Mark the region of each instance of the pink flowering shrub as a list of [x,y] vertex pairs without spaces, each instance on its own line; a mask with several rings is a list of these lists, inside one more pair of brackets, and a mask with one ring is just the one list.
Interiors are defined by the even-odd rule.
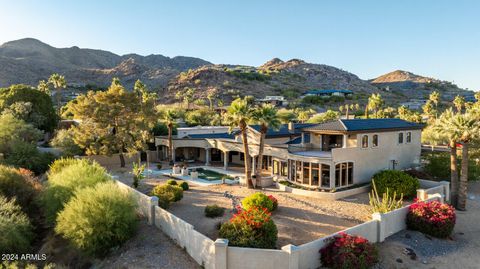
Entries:
[[251,207],[247,209],[238,208],[238,213],[232,216],[229,222],[223,223],[220,229],[219,234],[220,237],[225,238],[229,240],[229,245],[233,246],[257,248],[276,248],[277,236],[278,231],[276,226],[271,218],[271,214],[267,208]]
[[352,268],[361,269],[366,269],[371,267],[378,262],[378,252],[376,246],[368,242],[368,240],[359,236],[353,236],[342,232],[337,236],[330,238],[326,245],[320,250],[322,266],[337,269],[348,269]]
[[406,221],[408,229],[417,230],[421,232],[435,237],[442,238],[448,237],[452,232],[455,226],[456,218],[455,209],[451,206],[447,204],[443,204],[437,201],[425,202],[421,201],[410,205]]
[[273,205],[273,207],[272,211],[275,211],[278,207],[278,200],[272,195],[268,195],[268,198],[272,201]]

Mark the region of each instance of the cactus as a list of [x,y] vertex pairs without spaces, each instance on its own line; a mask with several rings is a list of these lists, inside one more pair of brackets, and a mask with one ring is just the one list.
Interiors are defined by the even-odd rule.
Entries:
[[394,192],[392,197],[389,193],[388,187],[386,191],[383,195],[381,200],[379,196],[375,185],[375,183],[372,179],[372,186],[373,188],[371,193],[369,193],[369,197],[371,209],[372,213],[386,213],[402,207],[403,203],[403,193],[397,201],[396,192]]

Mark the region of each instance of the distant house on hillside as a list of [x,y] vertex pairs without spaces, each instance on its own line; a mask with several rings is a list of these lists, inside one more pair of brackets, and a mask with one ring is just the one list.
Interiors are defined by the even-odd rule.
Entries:
[[411,110],[418,110],[422,109],[422,105],[423,106],[426,104],[427,100],[423,99],[410,99],[409,101],[401,103],[400,105],[405,107]]
[[353,91],[349,90],[328,89],[313,89],[304,93],[303,97],[308,96],[318,96],[328,98],[333,96],[346,97],[353,95]]
[[275,106],[284,106],[288,105],[288,102],[284,96],[265,96],[265,98],[257,99],[256,98],[255,102],[260,104],[264,103],[267,104],[271,104]]

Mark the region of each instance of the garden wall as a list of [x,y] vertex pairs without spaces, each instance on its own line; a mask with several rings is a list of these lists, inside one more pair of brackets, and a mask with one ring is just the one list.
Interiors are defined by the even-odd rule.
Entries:
[[[114,154],[110,156],[102,155],[96,155],[82,156],[79,158],[83,158],[96,161],[98,163],[103,166],[120,166],[120,159],[118,154]],[[125,163],[128,165],[139,161],[140,155],[141,154],[137,153],[133,155],[124,155],[125,157]]]
[[[177,243],[181,247],[199,264],[208,269],[232,269],[251,268],[274,269],[312,269],[321,267],[319,250],[327,243],[328,239],[341,232],[364,237],[371,242],[382,242],[388,237],[406,228],[405,218],[408,212],[408,206],[383,214],[378,213],[372,214],[372,220],[299,246],[289,245],[282,247],[281,250],[275,249],[262,249],[244,248],[228,246],[228,240],[218,238],[215,242],[204,235],[196,231],[193,226],[158,206],[158,198],[145,195],[118,181],[120,187],[129,190],[139,203],[139,209],[148,219],[150,224],[160,229]],[[417,190],[418,199],[427,201],[436,200],[442,201],[449,193],[449,185],[441,182],[441,186],[431,183],[431,188]]]
[[322,199],[332,200],[336,200],[361,193],[369,192],[370,188],[370,185],[363,186],[346,190],[341,190],[334,192],[327,192],[315,191],[305,190],[297,188],[293,188],[276,182],[276,185],[279,190],[286,192],[308,197],[312,197]]

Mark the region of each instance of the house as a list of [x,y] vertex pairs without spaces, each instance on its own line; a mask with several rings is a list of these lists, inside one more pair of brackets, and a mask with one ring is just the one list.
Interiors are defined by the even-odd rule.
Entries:
[[[253,125],[248,127],[249,149],[252,160],[253,168],[258,161],[262,162],[262,172],[269,173],[277,180],[286,180],[310,188],[329,190],[345,188],[357,184],[368,183],[376,172],[386,169],[405,169],[419,164],[421,149],[421,132],[423,125],[398,119],[342,119],[318,124],[284,124],[277,130],[268,130],[266,137],[263,160],[258,160],[259,126]],[[204,132],[181,137],[174,137],[173,142],[175,160],[179,161],[183,158],[188,160],[192,159],[210,165],[214,164],[223,165],[226,170],[230,166],[244,166],[243,144],[239,132],[227,133],[208,133]],[[159,158],[166,158],[168,143],[167,137],[156,137],[155,142]]]
[[418,110],[422,109],[422,107],[426,104],[427,100],[423,99],[410,99],[409,101],[401,103],[400,105],[405,107],[411,110]]
[[314,89],[306,92],[302,95],[303,97],[308,96],[318,96],[322,97],[327,98],[334,96],[344,97],[348,97],[353,95],[353,91],[349,90],[326,89],[325,89]]
[[288,102],[284,96],[265,96],[265,98],[260,99],[256,99],[255,102],[259,104],[263,104],[263,103],[267,104],[271,104],[277,107],[282,106],[287,106],[288,104]]

